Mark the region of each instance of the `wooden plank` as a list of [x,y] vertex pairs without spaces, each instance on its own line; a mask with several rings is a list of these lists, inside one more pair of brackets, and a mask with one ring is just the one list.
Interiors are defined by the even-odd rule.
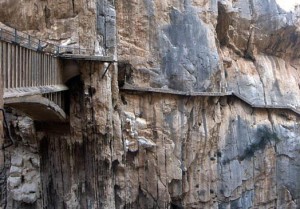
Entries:
[[96,61],[101,62],[116,62],[116,60],[112,57],[114,56],[92,56],[86,55],[70,54],[65,54],[58,56],[62,59],[80,60]]
[[8,81],[7,83],[8,76],[7,61],[7,43],[3,43],[3,63],[2,63],[4,75],[3,74],[4,78],[3,76],[4,84],[4,88],[7,88],[8,86]]
[[42,69],[40,70],[42,71],[44,76],[43,79],[43,85],[47,85],[47,74],[45,66],[47,56],[46,58],[46,55],[43,55]]
[[48,82],[50,86],[52,84],[51,71],[51,60],[54,59],[50,56],[48,56]]
[[50,71],[51,73],[50,68],[50,62],[51,58],[48,54],[47,56],[47,85],[51,85],[51,82]]
[[16,46],[15,49],[15,56],[16,54],[15,59],[15,87],[20,87],[19,82],[19,77],[21,73],[19,72],[21,72],[19,66],[20,66],[19,61],[20,63],[19,50],[19,46]]
[[27,56],[27,49],[24,48],[23,58],[24,62],[23,61],[24,66],[24,70],[23,83],[23,87],[27,86],[26,85],[26,81],[27,71],[26,72],[27,68],[27,58],[26,60]]
[[43,68],[44,70],[43,61],[43,55],[41,54],[39,54],[40,58],[40,65],[39,69],[37,69],[39,83],[38,86],[42,86],[44,85],[43,74]]
[[31,83],[29,73],[29,60],[30,54],[29,54],[30,52],[27,48],[26,50],[26,59],[25,57],[26,61],[26,74],[25,83],[25,87],[27,87],[31,86]]
[[29,50],[28,51],[28,60],[27,58],[28,65],[27,63],[28,67],[27,65],[28,69],[28,76],[27,74],[28,78],[28,82],[27,80],[28,84],[25,86],[29,87],[33,86],[32,78],[31,71],[32,73],[31,66],[31,56],[32,58],[31,52],[33,51]]
[[17,87],[15,86],[16,70],[15,66],[16,60],[16,49],[15,51],[16,46],[13,44],[11,44],[11,75],[12,73],[11,82],[11,87],[13,88]]
[[49,61],[48,70],[48,74],[49,78],[48,76],[49,81],[49,85],[53,84],[52,83],[52,75],[51,71],[52,73],[51,68],[51,62],[53,58],[54,57],[50,57],[49,55]]
[[45,77],[44,68],[44,64],[45,56],[43,55],[41,55],[41,64],[40,71],[43,72],[42,85],[45,85]]
[[31,84],[31,86],[35,86],[35,82],[36,82],[35,80],[33,68],[35,68],[34,58],[36,58],[33,55],[32,50],[28,50],[29,54],[29,57],[28,61],[29,63],[28,68],[28,72],[30,76],[29,79],[30,77],[30,81],[29,81]]
[[52,57],[48,55],[48,64],[47,71],[48,79],[47,77],[48,83],[48,85],[51,85],[51,61]]
[[23,48],[21,47],[19,47],[19,68],[20,72],[19,79],[19,86],[22,87],[22,83],[23,69]]
[[40,60],[42,55],[40,53],[36,53],[35,51],[36,57],[36,61],[35,76],[35,85],[37,86],[41,86],[43,85],[42,76],[43,76],[41,71],[40,64],[39,66]]
[[57,61],[55,58],[55,63],[53,64],[55,64],[54,68],[55,80],[55,84],[59,84],[58,79],[58,75],[57,70],[58,66],[57,65]]
[[25,87],[25,83],[26,67],[26,61],[25,56],[26,58],[26,49],[24,48],[22,48],[22,70],[21,85],[23,87]]
[[56,66],[56,58],[53,58],[53,65],[52,69],[53,79],[53,84],[57,84],[56,81],[57,81],[56,78],[56,68],[55,70]]
[[11,79],[12,75],[11,66],[11,44],[8,44],[7,47],[8,47],[7,54],[7,63],[8,75],[7,73],[8,77],[8,88],[11,88]]
[[44,85],[43,78],[43,74],[41,66],[42,58],[43,55],[42,54],[38,54],[37,65],[37,70],[40,72],[38,78],[38,86],[40,86]]
[[47,82],[48,84],[46,85],[51,85],[51,80],[50,65],[51,58],[48,54],[47,57]]
[[20,59],[19,65],[20,71],[19,82],[19,86],[22,87],[22,83],[23,69],[23,49],[21,46],[19,49],[19,61]]
[[10,88],[13,88],[13,81],[12,83],[13,79],[13,75],[14,77],[13,72],[12,64],[13,58],[12,59],[13,53],[13,47],[10,43],[9,46],[10,46],[9,55],[9,64],[10,78]]
[[46,60],[45,59],[46,57],[43,53],[42,58],[42,59],[40,71],[41,71],[43,75],[42,80],[43,85],[46,85],[46,77],[45,66],[45,62]]
[[25,75],[26,73],[25,82],[25,87],[30,86],[29,79],[30,81],[29,76],[29,51],[28,49],[24,50],[26,51],[26,55],[25,57],[26,63],[25,68],[26,66]]
[[41,86],[42,85],[42,81],[41,79],[43,75],[42,76],[42,72],[40,68],[39,69],[39,65],[38,62],[39,64],[39,59],[41,55],[41,53],[36,53],[36,72],[38,80],[37,78],[36,83],[37,86]]
[[57,92],[64,91],[68,90],[68,87],[64,85],[53,85],[49,86],[28,87],[16,89],[15,88],[11,89],[5,89],[4,92],[4,98],[18,97],[22,96],[31,95],[36,95],[53,93]]
[[44,71],[43,69],[44,73],[44,85],[47,85],[47,59],[48,59],[47,55],[43,55],[44,57]]

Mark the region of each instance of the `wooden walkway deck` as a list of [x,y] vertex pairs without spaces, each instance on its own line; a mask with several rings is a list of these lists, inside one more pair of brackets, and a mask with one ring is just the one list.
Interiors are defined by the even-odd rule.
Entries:
[[[2,77],[2,81],[4,89],[4,101],[6,105],[17,107],[33,114],[29,107],[42,105],[48,107],[48,109],[54,110],[59,114],[59,118],[66,118],[66,114],[63,112],[65,103],[64,100],[64,92],[69,88],[64,84],[63,77],[63,68],[61,60],[91,61],[112,63],[117,61],[114,57],[106,56],[94,56],[94,50],[77,47],[77,48],[57,46],[53,44],[44,42],[38,39],[34,38],[27,34],[21,33],[14,29],[0,28],[0,70]],[[185,96],[196,97],[218,97],[233,96],[241,100],[254,108],[275,109],[289,110],[300,116],[300,110],[292,106],[284,105],[259,105],[255,104],[243,96],[235,92],[185,92],[168,89],[154,88],[144,88],[133,86],[127,84],[120,89],[124,91],[147,92]],[[40,95],[43,99],[37,99]],[[47,120],[46,115],[43,119]],[[45,112],[43,107],[41,111]]]
[[[17,108],[38,120],[54,120],[56,115],[60,119],[66,119],[66,114],[64,113],[65,105],[64,92],[69,89],[64,83],[64,68],[62,60],[96,61],[97,62],[115,62],[114,57],[104,56],[94,56],[94,50],[77,47],[66,47],[56,45],[42,41],[29,35],[8,27],[0,28],[0,71],[2,78],[2,82],[4,89],[4,101],[5,105]],[[48,109],[57,112],[54,114],[49,112],[49,118],[45,112]],[[43,113],[43,117],[39,117],[35,112]]]
[[146,88],[138,87],[126,84],[124,86],[119,89],[122,91],[131,91],[143,93],[144,92],[153,93],[168,94],[181,96],[198,97],[218,97],[233,96],[239,99],[253,108],[262,109],[267,109],[284,110],[288,110],[293,112],[299,116],[300,116],[300,110],[292,106],[286,105],[258,105],[252,102],[245,97],[235,92],[188,92],[178,91],[170,89],[152,88]]

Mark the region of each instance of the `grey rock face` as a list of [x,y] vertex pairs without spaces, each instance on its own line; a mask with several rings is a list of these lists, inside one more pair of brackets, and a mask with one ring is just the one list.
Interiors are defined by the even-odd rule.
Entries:
[[220,42],[224,61],[230,57],[231,65],[224,65],[225,75],[227,82],[227,90],[237,92],[255,104],[264,105],[262,104],[280,106],[288,105],[298,107],[300,94],[299,87],[299,76],[297,72],[298,52],[296,49],[300,44],[299,40],[300,34],[297,28],[299,28],[299,20],[294,13],[287,13],[278,7],[275,1],[237,1],[233,2],[227,1],[219,1],[219,14],[217,28],[217,35]]
[[[89,62],[80,65],[81,79],[72,90],[70,98],[70,131],[65,133],[36,132],[32,120],[16,119],[14,128],[21,145],[13,151],[8,172],[8,208],[22,205],[39,208],[110,208],[132,208],[136,209],[157,208],[217,209],[242,208],[299,208],[300,201],[299,116],[286,110],[278,110],[263,108],[253,108],[233,96],[215,97],[202,96],[189,97],[155,93],[134,94],[126,91],[118,92],[116,70],[112,70],[102,79],[105,64],[96,64],[92,70]],[[235,91],[256,105],[287,105],[299,106],[299,62],[297,49],[299,45],[298,22],[294,15],[284,14],[272,1],[216,0],[145,0],[141,1],[129,0],[87,1],[88,9],[97,22],[93,41],[98,40],[99,54],[113,54],[116,41],[114,34],[118,32],[119,56],[130,65],[130,81],[133,85],[187,91]],[[85,19],[82,24],[93,22]],[[118,28],[114,28],[116,19]],[[114,4],[118,7],[115,13]],[[37,142],[36,135],[41,140]]]
[[197,12],[190,5],[185,11],[181,12],[178,10],[173,8],[170,12],[170,18],[171,22],[169,26],[164,26],[159,35],[160,37],[160,56],[162,60],[161,69],[165,79],[169,82],[168,87],[172,89],[187,91],[205,91],[211,89],[220,89],[219,83],[214,83],[211,77],[216,77],[220,74],[219,57],[213,38],[214,34],[210,31],[202,20],[197,16]]
[[99,47],[98,52],[101,55],[115,55],[116,41],[116,13],[114,5],[114,1],[101,0],[97,0],[96,2],[97,6],[97,34],[99,43],[98,46]]
[[12,119],[15,119],[14,129],[15,133],[14,137],[22,140],[17,141],[18,145],[13,147],[14,149],[6,153],[10,158],[10,165],[7,174],[7,199],[6,208],[22,208],[24,204],[33,207],[41,207],[41,203],[40,201],[41,195],[40,166],[40,158],[37,152],[36,134],[33,122],[30,118],[26,117],[18,117],[12,116]]
[[[298,52],[297,48],[300,44],[299,24],[299,19],[296,14],[284,12],[274,1],[240,1],[222,0],[206,2],[200,1],[171,2],[167,1],[160,4],[154,1],[144,1],[137,4],[130,1],[117,3],[118,16],[120,28],[119,33],[119,57],[132,65],[133,73],[130,79],[133,85],[147,87],[166,88],[185,91],[235,91],[256,105],[271,105],[280,106],[289,105],[295,107],[299,106],[300,93],[299,88],[299,75],[297,71],[299,64]],[[230,67],[225,62],[231,62]],[[140,37],[137,39],[130,37]]]

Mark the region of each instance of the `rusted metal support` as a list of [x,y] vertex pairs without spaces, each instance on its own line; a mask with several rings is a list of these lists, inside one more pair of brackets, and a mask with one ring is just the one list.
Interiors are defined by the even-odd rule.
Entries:
[[42,52],[41,41],[39,39],[38,42],[37,52]]
[[58,56],[60,52],[60,47],[58,45],[56,48],[56,53],[54,53]]
[[31,48],[31,37],[32,36],[28,35],[28,48],[32,49]]
[[110,62],[102,76],[102,80],[103,79],[107,72],[112,63],[113,62]]
[[18,43],[17,36],[17,31],[18,30],[14,29],[15,43]]

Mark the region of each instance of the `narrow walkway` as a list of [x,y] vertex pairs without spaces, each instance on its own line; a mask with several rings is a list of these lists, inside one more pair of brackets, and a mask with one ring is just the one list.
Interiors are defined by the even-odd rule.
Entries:
[[294,107],[286,105],[258,105],[251,102],[248,99],[241,95],[235,92],[186,92],[173,90],[169,89],[153,88],[143,88],[134,86],[127,84],[124,85],[124,86],[119,89],[122,90],[140,92],[145,92],[154,93],[167,94],[183,96],[196,97],[202,97],[200,96],[207,97],[216,97],[233,96],[241,100],[253,108],[266,109],[275,109],[288,110],[293,112],[300,116],[300,110],[299,110]]
[[66,120],[67,116],[65,112],[65,91],[69,90],[65,83],[65,74],[71,72],[64,72],[64,60],[110,62],[115,62],[114,57],[104,56],[94,56],[95,52],[93,49],[89,49],[77,47],[60,46],[47,42],[42,41],[27,34],[20,32],[15,29],[7,27],[0,27],[0,70],[2,77],[2,84],[4,88],[4,93],[3,97],[5,106],[17,108],[30,116],[36,120],[49,121],[59,121]]

